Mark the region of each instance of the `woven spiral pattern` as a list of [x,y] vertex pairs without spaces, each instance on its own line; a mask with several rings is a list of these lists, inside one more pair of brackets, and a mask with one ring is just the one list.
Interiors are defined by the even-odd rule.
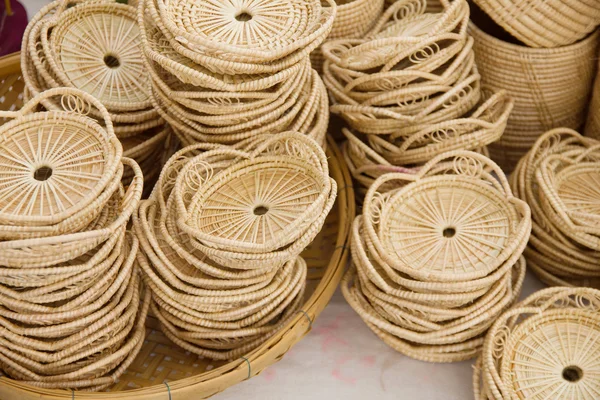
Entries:
[[494,21],[515,37],[530,47],[551,48],[570,45],[584,38],[600,24],[600,6],[597,2],[584,0],[537,0],[524,2],[517,0],[474,0],[475,4],[482,8]]
[[[25,85],[28,92],[35,95],[48,89],[66,86],[83,90],[98,99],[108,110],[116,135],[120,138],[128,156],[132,156],[143,169],[147,185],[151,187],[162,165],[160,161],[167,156],[172,146],[171,131],[165,128],[164,121],[152,107],[150,77],[145,67],[140,44],[140,30],[136,21],[136,10],[131,6],[103,1],[85,2],[73,2],[68,8],[65,2],[56,1],[43,8],[31,21],[24,35],[24,48],[21,55]],[[46,98],[44,106],[49,109],[56,109],[62,106]],[[89,114],[102,122],[102,116],[92,109]],[[159,162],[148,163],[148,153],[153,154]],[[133,140],[139,148],[133,153],[129,152]]]
[[[591,101],[589,105],[588,112],[588,116],[586,125],[585,130],[585,135],[596,139],[600,140],[600,82],[599,75],[597,75],[594,84]],[[600,68],[599,71],[600,74]]]
[[[0,187],[0,298],[1,305],[0,368],[10,377],[36,387],[51,389],[101,390],[114,384],[139,353],[145,337],[144,323],[150,304],[150,292],[143,287],[135,260],[139,246],[138,240],[126,232],[127,224],[141,197],[143,184],[142,171],[132,159],[122,158],[122,148],[114,132],[108,111],[97,99],[79,89],[57,88],[37,95],[19,111],[0,111],[0,117],[8,121],[0,127],[0,171],[3,177]],[[61,104],[60,108],[36,113],[41,104]],[[121,182],[124,170],[131,170],[126,191]],[[93,111],[102,118],[103,126],[88,116]]]
[[585,286],[600,287],[600,253],[598,223],[600,219],[600,192],[596,189],[599,182],[598,167],[600,160],[600,154],[596,148],[599,144],[596,140],[583,137],[574,131],[562,127],[543,134],[530,151],[522,158],[511,178],[511,185],[519,197],[529,203],[532,209],[533,233],[525,254],[533,271],[547,284],[562,286]]
[[[566,46],[550,49],[534,49],[506,42],[496,38],[471,23],[469,32],[475,39],[474,49],[477,63],[483,84],[493,90],[506,90],[514,98],[515,106],[509,118],[504,134],[500,140],[490,147],[491,156],[507,173],[512,171],[517,162],[531,147],[540,135],[551,129],[559,127],[578,129],[585,123],[585,114],[593,85],[596,65],[595,57],[598,51],[599,33],[595,32],[579,42]],[[557,76],[563,77],[557,80]]]
[[475,357],[481,350],[485,333],[498,315],[515,302],[519,295],[524,276],[525,260],[522,256],[531,228],[530,212],[527,205],[513,196],[499,167],[486,157],[473,152],[453,151],[437,156],[417,171],[384,173],[372,183],[365,197],[362,215],[355,219],[351,240],[352,265],[342,281],[342,293],[353,308],[373,331],[389,346],[406,355],[420,360],[436,362],[452,362]]
[[159,320],[164,334],[180,347],[195,354],[217,360],[235,359],[253,350],[273,335],[296,314],[305,289],[307,266],[300,254],[321,229],[336,197],[336,183],[329,177],[325,153],[316,142],[300,133],[284,132],[274,135],[262,135],[235,146],[199,144],[183,148],[169,160],[151,197],[143,203],[133,220],[143,252],[137,257],[152,293],[152,310]]
[[480,400],[513,398],[542,399],[546,398],[583,399],[595,399],[600,388],[597,377],[600,372],[598,363],[600,331],[598,317],[599,291],[594,289],[549,288],[535,293],[500,316],[491,329],[486,338],[482,354],[476,365],[473,382],[474,386],[475,398]]

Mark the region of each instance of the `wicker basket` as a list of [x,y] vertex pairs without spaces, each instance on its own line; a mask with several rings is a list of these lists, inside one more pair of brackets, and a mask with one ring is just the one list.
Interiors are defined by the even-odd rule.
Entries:
[[[585,222],[591,223],[600,216],[600,212],[586,206],[594,203],[596,183],[587,183],[589,179],[593,180],[600,161],[600,153],[596,150],[599,142],[593,139],[583,137],[574,131],[563,128],[557,128],[546,133],[539,138],[529,153],[521,159],[511,177],[511,185],[516,195],[531,206],[533,226],[529,244],[525,252],[529,267],[547,284],[557,286],[588,286],[600,288],[600,251],[585,244],[596,244],[595,236],[585,233]],[[571,171],[582,173],[570,175],[566,182],[557,179],[551,170],[562,165],[571,165]],[[563,168],[559,176],[565,177],[570,172],[569,168]],[[585,207],[579,210],[578,204],[582,199]],[[595,166],[590,171],[589,165]]]
[[600,3],[594,1],[578,0],[534,0],[525,2],[517,0],[474,0],[474,2],[498,24],[507,31],[522,42],[530,47],[551,48],[573,44],[586,36],[600,24]]
[[[384,0],[336,0],[337,5],[337,13],[331,31],[326,39],[351,38],[362,38],[373,26],[382,13],[384,5]],[[320,73],[322,70],[324,59],[319,47],[310,54],[312,67]]]
[[[147,335],[139,357],[130,365],[118,382],[110,388],[108,393],[84,393],[38,388],[5,378],[0,378],[0,397],[20,399],[69,399],[82,397],[104,399],[126,399],[162,400],[166,398],[191,399],[206,398],[255,375],[278,360],[309,331],[315,318],[319,315],[333,294],[339,281],[348,256],[346,240],[354,213],[354,197],[350,176],[334,143],[329,141],[328,159],[331,176],[338,182],[338,197],[322,231],[303,254],[308,264],[307,288],[298,313],[271,338],[257,349],[233,362],[220,362],[203,359],[182,350],[169,341],[160,330],[157,318],[149,317],[146,326]],[[18,70],[13,62],[18,56],[11,56],[8,62],[0,59],[0,64],[6,67],[1,71],[3,82],[18,81]],[[0,92],[6,99],[14,99],[14,103],[3,102],[2,106],[7,109],[18,107],[20,88],[15,84],[6,88],[8,96]]]
[[520,157],[524,155],[542,133],[556,127],[566,127],[578,130],[584,123],[586,111],[596,66],[596,57],[600,32],[596,32],[580,42],[564,47],[553,49],[534,49],[505,42],[490,35],[471,23],[470,32],[475,39],[475,56],[483,84],[495,91],[504,89],[514,98],[515,104],[502,139],[490,147],[490,155],[507,173],[511,171]]
[[381,175],[370,187],[364,201],[362,215],[355,219],[351,236],[352,266],[343,279],[342,292],[349,303],[373,331],[389,346],[410,357],[433,362],[452,362],[472,358],[481,350],[484,334],[496,316],[517,300],[524,279],[525,261],[521,254],[526,245],[531,227],[529,208],[524,202],[514,197],[500,168],[486,157],[467,151],[453,151],[439,155],[413,173],[390,173]]
[[475,399],[481,400],[528,399],[535,400],[550,398],[592,400],[598,398],[600,383],[596,376],[598,358],[600,354],[600,319],[598,313],[600,301],[600,291],[587,288],[550,288],[535,293],[500,316],[486,336],[482,355],[476,364],[473,379]]
[[[589,105],[587,123],[585,129],[585,135],[596,139],[600,140],[600,68],[599,73],[596,77],[593,91],[592,95],[592,99]],[[599,66],[600,64],[600,58],[599,60]]]

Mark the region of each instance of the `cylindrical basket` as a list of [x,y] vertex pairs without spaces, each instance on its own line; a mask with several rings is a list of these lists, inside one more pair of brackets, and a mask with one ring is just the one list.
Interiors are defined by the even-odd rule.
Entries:
[[541,134],[556,127],[581,128],[585,121],[585,115],[595,73],[599,33],[598,31],[581,41],[569,46],[550,49],[535,49],[506,42],[496,38],[471,23],[469,29],[471,34],[475,39],[474,49],[477,63],[483,84],[495,91],[504,89],[515,99],[515,106],[508,120],[507,127],[501,140],[490,146],[490,155],[507,173],[511,170]]
[[[105,392],[75,392],[37,388],[4,377],[0,377],[0,399],[34,400],[45,399],[59,400],[82,399],[130,400],[201,399],[209,397],[262,372],[267,367],[281,359],[286,352],[309,332],[316,317],[322,312],[335,290],[341,278],[348,256],[347,238],[355,213],[354,195],[351,178],[340,152],[330,137],[327,152],[330,174],[337,182],[338,192],[335,204],[325,223],[323,229],[312,243],[302,254],[308,265],[307,286],[300,310],[278,333],[255,350],[234,361],[216,361],[200,358],[174,345],[160,330],[158,320],[151,315],[146,322],[146,339],[139,355],[116,384]],[[5,99],[0,105],[0,109],[19,109],[22,87],[19,68],[19,55],[0,59],[0,97]]]
[[[585,130],[585,135],[596,139],[600,140],[600,74],[598,74],[595,81],[593,90],[592,99],[589,106],[587,122]],[[600,60],[599,63],[600,66]]]

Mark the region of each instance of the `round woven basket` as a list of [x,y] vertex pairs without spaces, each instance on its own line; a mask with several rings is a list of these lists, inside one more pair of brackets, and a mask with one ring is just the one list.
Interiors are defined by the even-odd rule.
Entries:
[[535,0],[524,2],[517,0],[474,0],[474,2],[498,24],[515,37],[530,47],[550,48],[569,45],[585,37],[600,24],[600,3],[596,1],[578,0]]
[[[587,122],[585,130],[585,135],[600,140],[600,72],[596,77],[593,90],[592,99],[589,105]],[[600,66],[600,59],[599,64]]]
[[600,381],[597,377],[597,361],[600,356],[600,318],[598,312],[600,301],[600,291],[588,288],[548,288],[535,293],[500,316],[494,324],[486,337],[482,354],[475,367],[473,378],[475,400],[527,399],[536,400],[552,398],[590,400],[597,399],[600,391]]
[[596,67],[596,57],[600,32],[596,32],[579,42],[568,46],[552,49],[534,49],[502,41],[490,35],[471,23],[468,29],[475,40],[474,48],[482,84],[495,91],[505,89],[514,99],[515,105],[509,118],[503,137],[489,148],[491,156],[507,172],[511,172],[519,158],[523,156],[541,134],[556,127],[566,127],[578,130],[585,122],[585,115]]
[[[382,13],[384,6],[384,0],[336,0],[337,5],[337,13],[331,31],[326,39],[349,38],[361,38],[370,30]],[[311,64],[314,69],[321,72],[324,60],[320,47],[310,54]]]
[[[0,378],[0,398],[29,400],[38,399],[62,399],[69,400],[74,398],[162,400],[170,398],[195,400],[209,397],[235,384],[250,378],[277,361],[296,343],[309,332],[315,319],[322,311],[333,294],[340,280],[348,257],[347,237],[355,212],[354,195],[351,179],[340,152],[330,139],[327,151],[330,175],[337,181],[338,193],[335,204],[325,223],[324,227],[313,242],[302,254],[308,265],[305,293],[298,311],[277,333],[255,350],[234,361],[213,361],[196,356],[174,345],[160,330],[158,320],[154,317],[149,317],[146,324],[146,338],[139,355],[120,378],[118,383],[109,388],[107,392],[89,393],[39,388],[6,378]],[[0,59],[0,98],[5,98],[1,105],[2,109],[19,108],[21,89],[19,82],[18,54],[6,59]]]

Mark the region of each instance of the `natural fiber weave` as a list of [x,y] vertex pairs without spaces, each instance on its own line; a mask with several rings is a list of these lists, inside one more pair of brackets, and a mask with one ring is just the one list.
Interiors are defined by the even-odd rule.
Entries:
[[501,165],[506,172],[511,172],[519,158],[523,156],[541,134],[555,127],[563,127],[578,129],[583,125],[596,65],[594,58],[597,53],[599,33],[595,32],[580,42],[571,45],[553,49],[534,49],[505,42],[486,33],[472,23],[469,30],[475,39],[475,55],[483,85],[495,91],[506,90],[514,98],[515,104],[503,136],[498,142],[490,147],[492,158]]
[[[596,139],[600,141],[600,68],[594,83],[594,88],[592,94],[592,98],[590,104],[589,103],[587,122],[585,128],[585,135]],[[600,66],[600,59],[599,64]]]
[[[599,214],[593,206],[597,201],[595,172],[600,161],[600,152],[596,149],[599,143],[593,139],[583,137],[569,129],[559,128],[548,132],[540,137],[531,150],[519,163],[511,178],[511,185],[516,194],[530,205],[532,210],[533,230],[525,255],[533,271],[547,284],[563,286],[588,286],[599,287],[600,265],[596,236],[588,232],[592,232]],[[586,229],[588,225],[592,230]]]
[[570,45],[582,39],[595,30],[600,23],[600,4],[594,1],[580,0],[538,0],[532,1],[510,0],[474,0],[475,4],[483,9],[494,21],[511,34],[529,47],[550,48]]
[[477,355],[483,343],[483,336],[495,318],[518,299],[524,278],[525,260],[522,256],[531,228],[530,210],[525,203],[513,197],[507,181],[499,167],[485,157],[466,150],[443,153],[411,173],[389,173],[381,175],[370,187],[365,197],[362,216],[355,218],[351,239],[353,264],[342,282],[342,292],[350,304],[373,331],[387,344],[404,354],[420,360],[436,362],[452,362],[468,359]]
[[475,399],[522,399],[564,398],[595,399],[600,388],[600,384],[597,378],[597,359],[600,354],[599,340],[600,334],[598,315],[600,303],[600,292],[594,289],[582,288],[573,289],[565,288],[550,288],[535,293],[500,316],[490,330],[485,340],[482,354],[476,365],[473,380]]

